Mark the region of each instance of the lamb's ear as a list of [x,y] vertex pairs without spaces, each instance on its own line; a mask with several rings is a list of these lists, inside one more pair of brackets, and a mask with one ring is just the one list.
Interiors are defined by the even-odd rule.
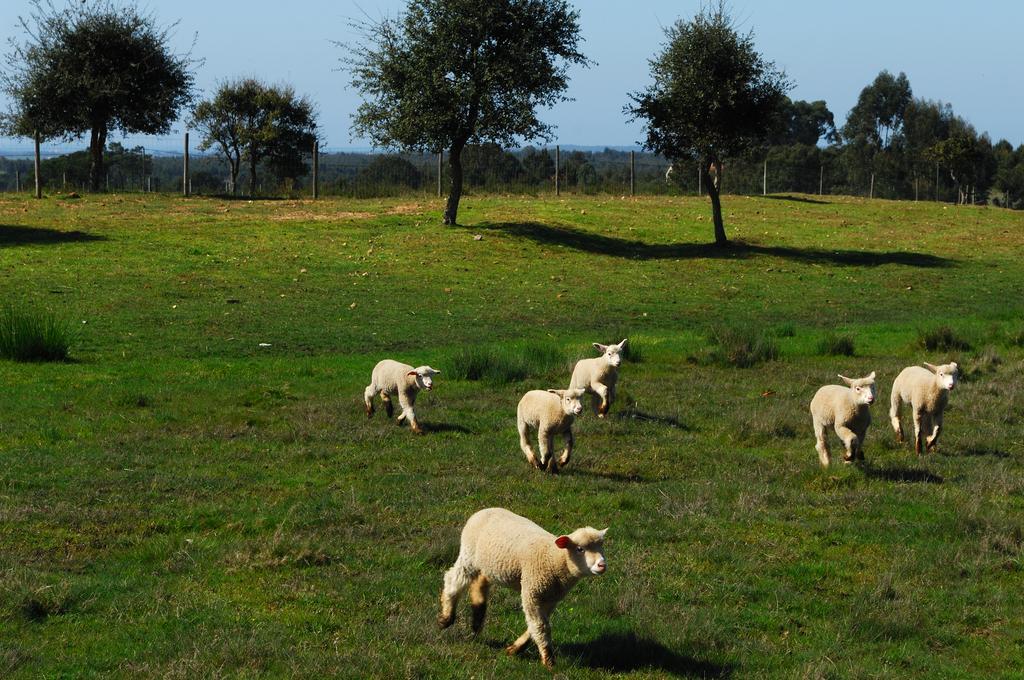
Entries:
[[586,394],[586,390],[582,388],[576,388],[578,389],[569,390],[571,396],[578,398],[582,398]]
[[563,549],[567,549],[574,545],[572,541],[567,535],[562,535],[555,539],[555,544],[558,548]]
[[608,530],[608,528],[606,528],[604,529],[599,531],[600,538],[603,540]]
[[628,338],[624,338],[618,345],[618,346],[620,350],[624,350],[626,347],[628,343]]
[[840,379],[844,381],[847,385],[852,386],[853,384],[853,380],[840,374],[837,374]]
[[926,367],[934,373],[937,373],[938,369],[938,366],[931,364],[927,362],[922,362],[925,367]]
[[958,366],[957,362],[951,362],[950,366],[951,365],[954,371],[958,372],[959,370],[959,364]]
[[412,377],[418,376],[418,374],[414,369],[413,371],[409,371],[407,374],[407,376],[414,376]]
[[870,380],[875,380],[876,374],[876,372],[872,371],[870,375],[866,377]]
[[547,389],[546,391],[561,397],[563,395],[564,391],[564,390],[551,389]]
[[603,353],[607,350],[607,346],[599,343],[594,342],[596,343],[592,343],[594,348]]
[[437,375],[441,373],[440,369],[435,369],[428,367],[429,371],[432,375]]

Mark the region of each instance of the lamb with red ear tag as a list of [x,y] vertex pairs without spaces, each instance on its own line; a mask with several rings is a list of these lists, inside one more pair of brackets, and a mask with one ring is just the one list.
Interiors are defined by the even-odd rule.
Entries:
[[371,382],[364,391],[364,400],[367,417],[372,417],[374,410],[373,399],[380,393],[388,418],[393,415],[392,397],[397,395],[402,412],[397,419],[398,424],[407,420],[413,432],[421,435],[423,432],[416,420],[413,408],[417,393],[421,390],[431,391],[433,386],[433,377],[441,372],[426,365],[414,368],[410,365],[391,360],[382,360],[374,367],[371,378]]
[[531,521],[502,508],[488,508],[471,516],[462,531],[459,555],[454,565],[445,573],[438,622],[442,629],[454,623],[457,601],[468,588],[473,613],[472,628],[475,633],[481,631],[484,621],[490,584],[497,583],[520,591],[527,630],[505,650],[510,655],[517,654],[532,639],[538,647],[542,663],[550,669],[555,665],[549,618],[553,610],[575,584],[584,577],[603,574],[607,568],[603,542],[607,531],[584,527],[557,537]]

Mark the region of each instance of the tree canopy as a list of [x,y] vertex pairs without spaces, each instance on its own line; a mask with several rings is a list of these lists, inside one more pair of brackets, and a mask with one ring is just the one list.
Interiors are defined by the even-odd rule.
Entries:
[[449,151],[451,186],[444,218],[445,224],[456,224],[463,179],[461,151],[471,142],[510,146],[518,140],[550,139],[551,127],[540,120],[536,110],[565,100],[569,65],[589,63],[580,51],[578,15],[565,0],[410,0],[402,16],[360,25],[365,40],[356,45],[347,47],[352,55],[344,60],[352,72],[352,83],[364,99],[353,119],[353,133],[370,138],[375,146],[400,150]]
[[142,13],[135,5],[117,6],[104,0],[67,4],[62,10],[43,0],[33,0],[30,16],[20,21],[27,37],[23,43],[12,42],[12,51],[7,54],[8,69],[0,77],[0,86],[13,102],[11,110],[3,117],[3,129],[10,135],[73,139],[90,132],[90,186],[98,191],[103,177],[103,153],[109,133],[166,134],[179,112],[193,100],[194,77],[191,71],[194,63],[189,54],[177,55],[170,49],[170,28],[159,28],[154,15]]
[[316,110],[309,98],[297,96],[290,86],[272,86],[250,78],[223,83],[212,98],[197,105],[190,122],[203,136],[199,150],[214,148],[229,164],[232,194],[236,191],[238,174],[243,160],[249,165],[249,195],[255,194],[257,169],[262,162],[278,177],[295,177],[307,173],[308,167],[302,158],[310,151],[317,134]]
[[644,90],[629,94],[632,103],[625,108],[632,119],[644,119],[646,131],[645,147],[674,161],[697,158],[705,178],[712,204],[716,244],[727,244],[721,212],[719,194],[724,158],[741,154],[765,142],[776,125],[790,85],[784,74],[755,51],[752,32],[742,35],[737,32],[723,2],[703,9],[690,21],[680,20],[666,30],[667,42],[662,52],[650,61],[653,84]]

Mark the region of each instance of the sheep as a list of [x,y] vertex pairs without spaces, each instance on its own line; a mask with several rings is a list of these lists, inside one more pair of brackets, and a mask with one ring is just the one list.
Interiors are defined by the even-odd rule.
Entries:
[[402,412],[397,419],[398,424],[407,419],[413,432],[419,434],[423,432],[416,420],[413,408],[417,394],[420,389],[431,391],[433,383],[433,376],[441,372],[426,365],[415,368],[409,365],[386,359],[379,362],[372,371],[371,382],[364,391],[365,408],[367,417],[371,418],[374,413],[373,399],[379,392],[389,419],[393,414],[392,395],[397,395]]
[[949,392],[953,390],[959,378],[959,365],[955,362],[942,365],[935,365],[924,362],[926,369],[916,366],[907,367],[898,375],[893,384],[891,396],[890,417],[892,426],[900,443],[905,440],[900,417],[901,406],[905,402],[910,403],[913,415],[915,435],[915,452],[919,455],[930,450],[935,451],[942,428],[944,410],[948,402]]
[[[520,437],[520,445],[530,464],[542,470],[546,469],[552,473],[557,473],[559,465],[564,466],[568,464],[574,445],[574,438],[571,428],[576,416],[583,412],[580,398],[585,393],[583,389],[551,390],[531,390],[522,397],[517,408],[517,425]],[[565,447],[560,458],[556,460],[553,450],[555,434],[562,434],[565,442]],[[540,454],[539,460],[532,447],[529,436],[531,428],[537,430]]]
[[816,440],[816,447],[822,467],[828,467],[830,460],[826,428],[832,425],[846,448],[845,462],[849,463],[858,460],[863,460],[863,445],[867,430],[871,422],[869,408],[876,396],[875,371],[865,378],[853,379],[838,375],[849,387],[834,385],[823,386],[816,393],[810,404],[810,408]]
[[509,656],[517,654],[532,638],[539,650],[542,663],[551,670],[554,663],[549,617],[559,602],[582,577],[604,574],[607,565],[603,552],[603,541],[608,528],[598,531],[591,527],[579,528],[567,535],[555,536],[528,519],[501,508],[490,508],[479,511],[469,518],[462,531],[459,555],[453,566],[445,573],[438,622],[440,628],[445,629],[454,623],[458,599],[469,588],[472,610],[472,631],[479,634],[484,622],[490,585],[497,583],[519,591],[528,629],[505,650]]
[[602,352],[602,356],[578,361],[573,369],[569,389],[583,388],[592,395],[593,407],[599,418],[604,418],[614,400],[618,373],[618,368],[621,362],[621,353],[626,349],[628,338],[617,344],[607,345],[593,343],[594,348]]

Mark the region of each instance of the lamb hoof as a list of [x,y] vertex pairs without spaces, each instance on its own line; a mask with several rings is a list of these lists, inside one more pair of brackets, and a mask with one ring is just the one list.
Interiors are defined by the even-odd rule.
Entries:
[[514,656],[519,653],[519,648],[514,644],[505,647],[505,653],[509,656]]
[[446,617],[442,615],[439,615],[437,621],[439,629],[443,630],[449,627],[454,623],[455,619],[454,613],[450,616]]

